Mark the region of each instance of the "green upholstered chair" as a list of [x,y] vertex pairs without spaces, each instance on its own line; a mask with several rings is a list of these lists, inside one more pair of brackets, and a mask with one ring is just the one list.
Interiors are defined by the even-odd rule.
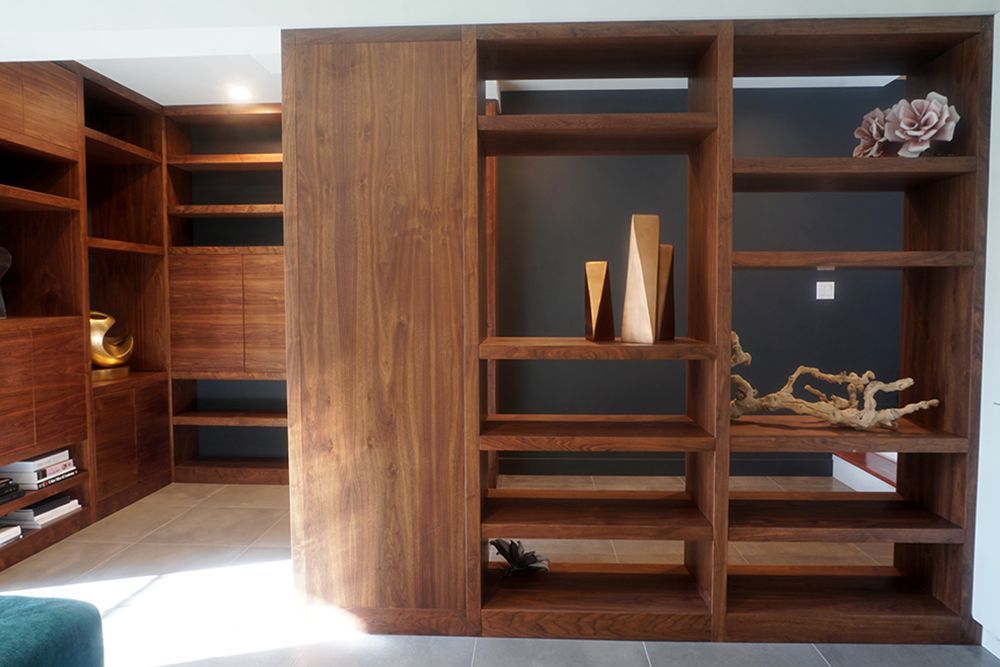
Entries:
[[0,596],[0,663],[5,667],[101,667],[104,663],[101,615],[97,608],[90,603],[66,599]]

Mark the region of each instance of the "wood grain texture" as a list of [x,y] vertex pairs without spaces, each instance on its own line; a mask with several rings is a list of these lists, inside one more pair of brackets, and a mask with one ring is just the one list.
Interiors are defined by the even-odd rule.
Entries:
[[737,192],[862,192],[903,191],[908,188],[976,171],[976,160],[972,157],[942,157],[926,156],[919,160],[904,158],[862,159],[850,157],[810,158],[739,158],[733,161],[733,189]]
[[163,255],[165,251],[162,245],[158,245],[139,243],[94,237],[89,237],[87,243],[89,248],[95,250],[153,255]]
[[344,608],[466,611],[465,450],[462,397],[464,393],[463,246],[462,101],[458,86],[463,66],[460,42],[329,43],[312,39],[308,45],[295,45],[294,33],[286,33],[283,70],[285,159],[286,247],[289,354],[289,401],[293,560],[306,592]]
[[244,369],[248,372],[265,372],[284,373],[286,368],[285,341],[284,255],[245,255],[243,261],[244,349]]
[[544,415],[504,414],[488,417],[483,423],[479,440],[481,449],[500,451],[683,451],[710,450],[715,447],[715,439],[686,416],[574,415]]
[[0,212],[5,211],[74,211],[79,209],[79,200],[61,196],[8,185],[0,184]]
[[286,427],[288,423],[287,414],[283,411],[241,410],[215,411],[197,410],[180,412],[174,415],[172,420],[174,425],[209,426],[242,426],[265,427]]
[[180,218],[243,218],[276,217],[283,215],[283,204],[205,204],[203,205],[172,205],[169,209],[169,215]]
[[717,351],[714,345],[690,338],[678,337],[674,340],[647,344],[623,343],[618,339],[614,342],[596,342],[574,337],[489,337],[478,346],[481,359],[578,359],[601,360],[689,360],[714,358]]
[[179,169],[192,172],[213,171],[280,171],[282,167],[282,153],[241,153],[239,154],[191,154],[173,155],[168,158],[168,164]]
[[969,251],[926,251],[908,250],[902,251],[741,251],[733,252],[733,267],[737,269],[813,269],[819,267],[831,267],[842,269],[939,267],[972,266],[975,255]]
[[161,156],[157,153],[92,128],[84,128],[86,155],[88,162],[111,164],[147,164],[160,166]]
[[24,111],[24,134],[79,152],[80,148],[79,101],[80,79],[72,73],[53,63],[22,63],[22,84]]
[[238,255],[221,255],[209,257],[172,255],[170,259],[170,284],[171,368],[176,371],[201,372],[205,371],[244,372],[244,319],[242,257]]
[[8,453],[31,446],[35,443],[34,423],[34,399],[32,381],[32,347],[30,331],[5,331],[0,334],[0,366],[5,370],[0,376],[0,457],[6,459]]
[[133,390],[99,395],[94,400],[95,439],[96,465],[95,474],[98,503],[132,486],[138,478],[139,470],[136,436],[136,416]]
[[543,114],[481,115],[478,122],[480,143],[486,155],[567,155],[684,153],[697,144],[716,128],[717,119],[713,114],[704,112],[683,113],[575,114]]
[[35,411],[35,433],[36,447],[53,449],[86,440],[88,415],[86,388],[85,347],[81,329],[77,324],[32,329],[32,357]]
[[239,125],[282,124],[282,108],[280,103],[262,103],[260,104],[228,104],[206,105],[177,105],[164,107],[165,117],[170,121],[182,126],[197,125]]
[[732,451],[797,451],[865,452],[870,451],[901,452],[925,451],[932,452],[965,452],[969,445],[968,438],[916,423],[907,419],[899,420],[897,430],[881,429],[867,432],[835,427],[815,419],[796,415],[761,415],[742,417],[730,426]]
[[186,483],[231,484],[274,484],[287,485],[289,481],[289,468],[288,461],[283,459],[233,458],[231,459],[189,459],[176,462],[174,468],[174,481]]
[[0,134],[7,136],[23,134],[24,126],[23,110],[22,64],[13,63],[0,63]]

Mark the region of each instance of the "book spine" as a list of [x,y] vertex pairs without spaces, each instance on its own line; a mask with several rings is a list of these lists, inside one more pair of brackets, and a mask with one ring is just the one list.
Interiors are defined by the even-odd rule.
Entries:
[[30,483],[26,483],[21,487],[30,490],[39,490],[47,487],[76,475],[78,471],[75,468],[60,474],[54,477],[41,480],[34,484]]
[[62,450],[39,459],[24,461],[19,461],[0,468],[0,474],[5,474],[13,472],[32,472],[58,463],[69,459],[69,450]]

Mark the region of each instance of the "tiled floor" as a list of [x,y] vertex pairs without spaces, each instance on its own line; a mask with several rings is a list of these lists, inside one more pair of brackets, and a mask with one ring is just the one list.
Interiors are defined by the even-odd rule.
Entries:
[[[108,666],[178,665],[241,666],[247,665],[450,666],[612,665],[623,667],[738,665],[755,666],[853,667],[906,665],[932,667],[1000,666],[1000,661],[978,647],[706,644],[369,636],[344,611],[301,604],[293,585],[290,561],[287,487],[173,484],[0,574],[0,592],[85,599],[102,609]],[[892,558],[883,545],[776,545],[741,543],[733,547],[730,558],[738,562],[816,562],[822,553],[833,562],[868,564]],[[554,558],[616,562],[674,562],[680,559],[679,543],[664,542],[646,546],[630,541],[579,540],[560,544],[536,540],[531,544]],[[566,482],[579,488],[676,488],[677,479],[579,477]],[[744,488],[833,490],[837,482],[812,478],[757,478],[739,481]],[[554,484],[558,479],[501,479],[503,486]]]

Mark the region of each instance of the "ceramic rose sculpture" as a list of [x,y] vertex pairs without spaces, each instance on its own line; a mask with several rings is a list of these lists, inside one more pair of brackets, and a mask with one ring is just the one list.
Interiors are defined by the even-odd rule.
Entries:
[[860,126],[855,130],[854,135],[860,142],[853,152],[854,157],[882,157],[888,143],[902,143],[896,154],[901,157],[918,157],[930,147],[930,141],[951,141],[960,116],[953,105],[949,105],[946,97],[932,91],[926,98],[909,101],[904,99],[885,111],[876,108],[864,116]]

